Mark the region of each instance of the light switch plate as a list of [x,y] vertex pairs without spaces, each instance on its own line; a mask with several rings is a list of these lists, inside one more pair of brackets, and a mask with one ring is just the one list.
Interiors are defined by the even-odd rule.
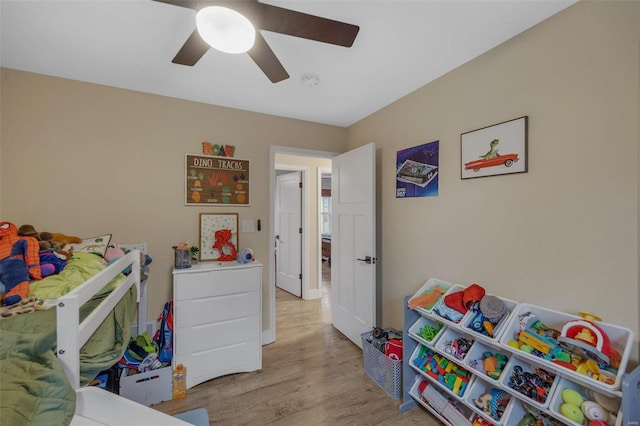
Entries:
[[255,220],[242,220],[241,223],[241,232],[256,232],[255,224]]

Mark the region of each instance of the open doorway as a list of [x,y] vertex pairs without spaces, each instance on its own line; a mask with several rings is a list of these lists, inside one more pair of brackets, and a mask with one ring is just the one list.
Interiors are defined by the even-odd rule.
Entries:
[[271,180],[270,184],[271,214],[271,228],[274,232],[273,239],[270,244],[269,267],[270,284],[269,289],[269,320],[271,327],[263,333],[263,345],[275,341],[275,312],[277,300],[276,291],[281,292],[276,285],[280,275],[277,270],[278,257],[283,252],[278,250],[279,243],[276,238],[278,226],[277,205],[277,176],[295,171],[302,172],[302,211],[301,226],[302,230],[301,259],[301,304],[306,300],[323,299],[323,303],[329,304],[330,298],[330,269],[325,268],[323,273],[320,203],[321,183],[320,169],[325,173],[331,173],[331,159],[336,153],[325,152],[295,148],[271,146]]
[[[361,334],[376,326],[379,313],[377,272],[375,207],[376,203],[376,152],[374,143],[370,143],[341,154],[294,148],[275,146],[270,146],[270,193],[270,237],[275,239],[275,216],[274,209],[276,157],[282,162],[282,156],[295,157],[298,162],[305,158],[318,159],[330,159],[332,187],[331,260],[332,265],[330,298],[331,312],[331,324],[356,345],[361,346]],[[316,217],[314,231],[311,219],[303,218],[303,248],[307,250],[303,258],[303,294],[321,296],[319,288],[308,288],[312,285],[319,286],[321,277],[318,273],[321,253],[317,197],[308,196],[307,200],[310,212]],[[273,245],[269,245],[269,265],[268,300],[264,305],[268,314],[267,327],[263,332],[263,344],[275,343],[277,326],[276,321],[275,250]],[[303,183],[308,190],[314,186]],[[307,173],[307,179],[315,174]]]

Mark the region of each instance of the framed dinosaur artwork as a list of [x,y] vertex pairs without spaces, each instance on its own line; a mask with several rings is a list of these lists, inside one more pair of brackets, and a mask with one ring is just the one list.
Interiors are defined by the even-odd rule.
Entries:
[[465,179],[528,172],[528,116],[518,118],[461,134],[461,179]]
[[200,213],[199,261],[225,261],[236,260],[238,244],[238,213]]

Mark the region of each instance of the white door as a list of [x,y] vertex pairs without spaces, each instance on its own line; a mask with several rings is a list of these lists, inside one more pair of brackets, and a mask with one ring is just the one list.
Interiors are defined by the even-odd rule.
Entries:
[[300,298],[302,294],[301,261],[302,255],[301,214],[301,172],[294,172],[276,177],[276,204],[277,222],[276,227],[277,259],[276,272],[276,286]]
[[332,238],[331,301],[333,325],[342,333],[361,348],[361,334],[371,330],[376,324],[376,280],[375,207],[375,144],[369,144],[332,158]]

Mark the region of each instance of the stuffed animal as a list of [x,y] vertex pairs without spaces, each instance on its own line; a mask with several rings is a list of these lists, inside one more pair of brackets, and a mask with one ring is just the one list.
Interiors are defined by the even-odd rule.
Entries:
[[64,247],[72,242],[83,242],[79,237],[67,236],[63,234],[56,234],[46,231],[38,232],[33,225],[26,224],[20,226],[18,229],[18,235],[32,237],[38,240],[40,251],[51,249],[58,251],[63,251]]
[[10,255],[14,244],[20,240],[26,240],[26,249],[24,255],[24,259],[29,270],[29,276],[35,280],[41,280],[42,276],[40,267],[39,250],[39,245],[37,239],[27,236],[19,236],[17,227],[12,222],[0,222],[0,259],[4,259],[11,256]]
[[82,243],[82,239],[76,236],[70,236],[60,233],[52,233],[52,241],[63,244],[64,247],[68,244],[75,244]]
[[28,297],[29,291],[29,279],[39,280],[42,279],[42,272],[40,267],[39,248],[38,242],[35,238],[28,236],[19,236],[17,227],[12,222],[0,222],[0,279],[5,287],[4,303],[7,305],[12,305],[19,302],[24,298]]
[[215,241],[212,247],[219,255],[217,259],[219,261],[227,261],[236,260],[237,254],[237,250],[233,243],[231,242],[232,234],[231,230],[227,229],[223,229],[215,232]]
[[71,256],[69,252],[63,250],[64,244],[53,241],[53,234],[49,232],[37,232],[34,226],[26,223],[18,228],[18,236],[23,237],[33,237],[38,241],[40,262],[41,275],[43,278],[60,272],[64,267]]
[[253,259],[253,252],[251,249],[247,248],[242,248],[244,249],[239,250],[237,256],[237,261],[242,264],[251,262]]

